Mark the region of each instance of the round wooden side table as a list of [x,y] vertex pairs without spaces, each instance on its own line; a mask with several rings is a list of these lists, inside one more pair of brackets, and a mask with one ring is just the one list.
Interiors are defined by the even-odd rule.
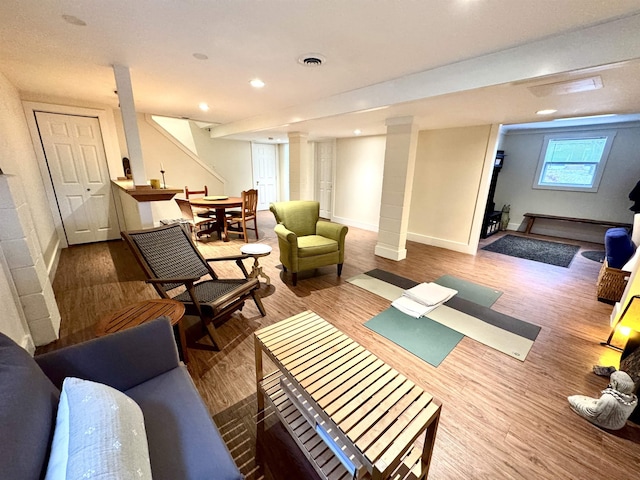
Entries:
[[182,359],[185,363],[188,362],[185,333],[182,327],[181,320],[185,312],[185,307],[183,303],[172,299],[153,299],[139,302],[128,306],[114,312],[102,318],[96,325],[96,336],[102,336],[137,326],[146,322],[162,316],[168,317],[178,337],[178,345]]
[[254,278],[259,276],[263,276],[266,280],[266,285],[270,285],[270,280],[269,276],[264,273],[262,268],[259,264],[259,258],[269,255],[272,251],[272,247],[268,245],[257,243],[252,244],[248,244],[244,245],[240,248],[241,253],[249,255],[254,258],[254,263],[251,271],[249,275],[250,278]]

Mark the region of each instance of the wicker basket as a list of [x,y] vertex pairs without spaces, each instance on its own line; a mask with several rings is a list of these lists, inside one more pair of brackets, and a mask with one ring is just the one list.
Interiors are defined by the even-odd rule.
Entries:
[[631,272],[609,267],[606,258],[605,259],[598,276],[597,289],[597,296],[598,300],[610,304],[614,304],[620,300],[625,289]]

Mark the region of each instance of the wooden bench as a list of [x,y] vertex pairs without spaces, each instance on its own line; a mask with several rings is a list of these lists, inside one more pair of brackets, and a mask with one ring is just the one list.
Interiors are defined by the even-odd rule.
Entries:
[[[258,418],[262,426],[266,400],[321,478],[329,480],[385,480],[390,479],[425,480],[430,466],[441,408],[432,396],[313,312],[307,311],[256,331],[254,335],[255,342]],[[277,370],[267,375],[263,373],[263,353],[276,364]]]
[[536,219],[540,218],[545,219],[579,223],[592,224],[610,228],[613,227],[620,227],[631,228],[632,224],[602,220],[598,220],[569,217],[559,216],[546,214],[526,213],[523,216],[528,220],[524,234],[529,234]]

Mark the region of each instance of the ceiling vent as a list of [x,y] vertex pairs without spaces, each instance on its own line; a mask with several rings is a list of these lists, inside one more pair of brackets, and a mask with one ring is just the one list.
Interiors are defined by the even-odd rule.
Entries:
[[532,94],[538,97],[543,97],[557,95],[562,95],[582,92],[600,89],[603,88],[603,83],[600,76],[593,76],[585,78],[538,85],[528,87]]
[[311,53],[303,55],[298,58],[298,63],[304,66],[311,67],[316,67],[320,66],[326,62],[325,57],[319,54],[315,53]]

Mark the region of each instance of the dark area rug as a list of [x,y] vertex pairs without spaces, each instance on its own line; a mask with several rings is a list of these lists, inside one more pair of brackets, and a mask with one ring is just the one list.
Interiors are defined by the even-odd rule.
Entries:
[[605,256],[605,252],[603,251],[583,251],[585,252],[581,252],[581,255],[587,259],[601,263],[603,263]]
[[580,250],[579,246],[547,241],[511,235],[505,235],[496,241],[482,248],[484,250],[553,265],[568,268],[575,255]]

